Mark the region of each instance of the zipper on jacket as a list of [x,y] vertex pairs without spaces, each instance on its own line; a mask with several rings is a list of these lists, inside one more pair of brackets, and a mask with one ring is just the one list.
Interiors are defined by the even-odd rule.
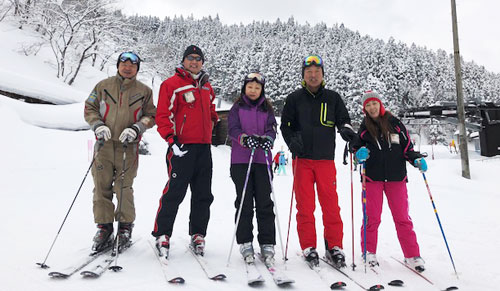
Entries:
[[186,114],[184,114],[183,121],[181,125],[181,127],[179,135],[182,135],[184,124],[185,126],[186,118]]
[[140,101],[144,100],[144,97],[142,97],[138,99],[137,100],[130,104],[129,103],[129,107],[130,107],[136,103]]
[[116,105],[117,103],[116,101],[112,96],[107,90],[108,89],[104,89],[104,91],[106,94],[106,96],[107,94]]
[[327,120],[327,104],[326,102],[322,102],[321,104],[320,117],[320,124],[327,127],[332,127],[334,126],[334,122],[330,121]]

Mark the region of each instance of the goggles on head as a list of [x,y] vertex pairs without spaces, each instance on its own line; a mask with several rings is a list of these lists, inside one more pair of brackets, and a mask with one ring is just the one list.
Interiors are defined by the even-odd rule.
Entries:
[[125,52],[121,54],[119,58],[120,62],[125,62],[129,59],[132,64],[137,64],[141,61],[140,60],[139,56],[132,52]]
[[201,56],[197,56],[190,55],[186,56],[186,59],[190,61],[191,61],[195,60],[199,62],[200,61],[202,61],[202,57]]
[[323,62],[321,58],[317,55],[309,55],[304,59],[303,64],[304,67],[308,67],[314,65],[322,67],[323,66]]
[[265,80],[264,76],[263,76],[259,73],[249,73],[245,78],[245,83],[252,82],[250,81],[255,81],[260,84],[263,85],[265,84]]

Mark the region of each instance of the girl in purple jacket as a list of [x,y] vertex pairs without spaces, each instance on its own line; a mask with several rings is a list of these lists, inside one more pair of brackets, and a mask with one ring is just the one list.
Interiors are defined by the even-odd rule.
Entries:
[[236,219],[239,209],[252,151],[254,153],[239,221],[236,232],[236,239],[240,247],[240,251],[246,262],[254,262],[253,237],[253,218],[255,209],[258,227],[258,234],[257,238],[260,245],[261,255],[267,260],[273,260],[275,240],[275,215],[273,209],[274,204],[271,198],[271,191],[270,179],[267,165],[272,165],[272,155],[271,151],[276,135],[277,124],[271,103],[264,95],[265,78],[259,73],[250,73],[245,77],[241,95],[231,108],[228,118],[228,132],[232,142],[231,162],[230,173],[236,188],[236,198],[235,202],[236,212]]

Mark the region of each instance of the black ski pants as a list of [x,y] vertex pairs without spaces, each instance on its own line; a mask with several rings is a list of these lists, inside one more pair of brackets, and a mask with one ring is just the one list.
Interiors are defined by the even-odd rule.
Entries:
[[188,151],[185,155],[181,157],[174,155],[171,147],[167,152],[167,160],[166,158],[169,179],[164,189],[161,197],[152,235],[156,237],[163,235],[172,236],[173,227],[179,206],[185,198],[187,187],[190,186],[191,194],[191,208],[189,220],[189,235],[198,234],[206,235],[207,227],[210,216],[210,206],[214,198],[211,191],[212,175],[212,167],[211,144],[186,144],[182,147],[182,151]]
[[[237,244],[240,244],[253,241],[253,226],[254,206],[256,214],[258,230],[258,235],[257,237],[259,244],[276,244],[275,233],[275,215],[273,209],[274,204],[271,198],[271,187],[266,164],[252,164],[249,177],[239,223],[236,233]],[[236,209],[235,220],[236,220],[242,196],[246,175],[248,168],[248,164],[232,164],[230,170],[231,176],[236,188],[236,196],[235,205]]]

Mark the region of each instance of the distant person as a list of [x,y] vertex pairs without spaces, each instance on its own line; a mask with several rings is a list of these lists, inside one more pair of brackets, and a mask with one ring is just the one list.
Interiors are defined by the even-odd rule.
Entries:
[[279,174],[283,173],[283,175],[286,175],[286,171],[285,167],[286,163],[285,153],[283,149],[282,147],[282,149],[279,153],[279,166],[277,175],[281,175]]
[[253,219],[255,210],[258,228],[258,234],[257,238],[260,246],[260,255],[267,261],[273,261],[275,250],[275,215],[273,209],[274,204],[271,198],[272,188],[270,184],[272,178],[267,166],[272,166],[272,155],[271,151],[276,135],[276,121],[271,103],[265,96],[265,78],[259,73],[250,73],[245,77],[241,94],[232,107],[228,117],[228,134],[232,141],[230,174],[236,188],[236,199],[234,203],[236,208],[235,219],[237,217],[241,202],[252,150],[254,153],[247,184],[239,222],[236,233],[236,239],[240,247],[240,252],[247,263],[254,261],[253,234]]
[[[98,139],[104,140],[104,144],[99,150],[92,168],[92,174],[94,182],[93,211],[98,230],[94,237],[92,249],[98,252],[110,247],[113,242],[113,223],[115,219],[120,219],[118,224],[119,250],[129,245],[132,233],[133,223],[136,217],[132,184],[137,174],[139,142],[143,133],[154,125],[156,110],[153,101],[151,89],[136,79],[141,60],[138,55],[132,52],[123,52],[118,56],[117,67],[118,71],[116,75],[101,81],[95,86],[85,103],[84,117]],[[119,203],[121,202],[121,213],[118,213],[119,208],[112,203],[114,192]],[[126,150],[126,164],[123,170],[123,151]],[[123,184],[123,189],[120,189],[122,172],[124,173]]]
[[454,139],[452,139],[449,145],[450,149],[450,153],[452,153],[452,148],[457,155],[458,153]]
[[340,214],[336,189],[336,169],[334,160],[336,132],[335,127],[339,129],[342,138],[347,141],[356,136],[350,124],[350,117],[341,96],[336,92],[325,88],[323,60],[317,55],[309,55],[302,61],[302,87],[287,96],[282,115],[281,131],[293,158],[292,167],[294,171],[294,184],[296,196],[297,218],[297,227],[300,244],[306,261],[312,266],[318,266],[319,258],[316,248],[316,235],[314,211],[315,207],[315,183],[318,194],[318,198],[323,214],[324,236],[326,248],[326,257],[339,267],[345,266],[345,256],[343,252],[343,224]]
[[[406,160],[423,172],[427,171],[427,165],[423,155],[418,152],[414,151],[408,132],[403,124],[388,111],[384,107],[380,97],[376,92],[366,91],[362,97],[363,111],[365,116],[359,130],[359,139],[356,139],[352,146],[356,153],[356,159],[361,163],[366,163],[366,213],[367,217],[366,234],[366,262],[372,266],[379,265],[376,257],[378,233],[378,228],[381,222],[381,217],[383,202],[384,191],[392,214],[400,244],[407,264],[419,272],[425,271],[424,262],[420,256],[419,246],[417,240],[412,221],[409,215],[409,205],[406,185],[407,181]],[[364,254],[364,233],[362,227],[361,234],[361,247]]]
[[206,72],[202,70],[204,62],[204,55],[201,49],[193,44],[185,49],[180,66],[176,68],[174,75],[163,82],[160,87],[156,121],[159,134],[169,144],[166,156],[168,172],[168,180],[161,196],[152,234],[156,239],[156,246],[161,257],[167,258],[169,251],[174,222],[180,205],[185,197],[188,186],[191,190],[191,210],[189,221],[190,246],[196,255],[203,255],[205,247],[205,238],[210,215],[210,206],[214,198],[211,191],[213,167],[211,149],[212,130],[218,119],[213,102],[215,95]]
[[274,164],[274,168],[273,172],[276,173],[276,169],[277,170],[279,166],[279,162],[280,152],[278,151],[274,157],[273,160]]

